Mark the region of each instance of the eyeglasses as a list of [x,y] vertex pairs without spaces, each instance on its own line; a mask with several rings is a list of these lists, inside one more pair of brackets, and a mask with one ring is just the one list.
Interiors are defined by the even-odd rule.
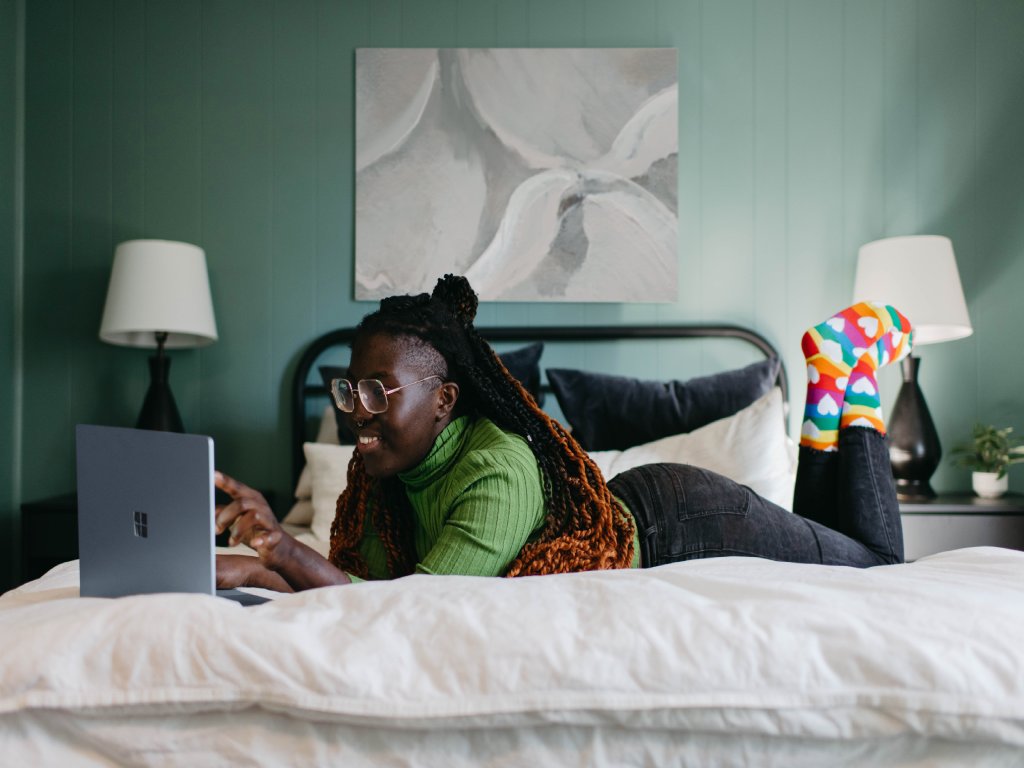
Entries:
[[331,394],[338,409],[346,413],[352,413],[355,408],[355,392],[357,391],[361,402],[366,411],[372,414],[378,414],[387,411],[389,406],[388,396],[405,388],[434,378],[444,380],[440,375],[432,375],[416,381],[390,389],[386,389],[381,381],[376,379],[363,379],[359,381],[355,388],[348,379],[333,379],[330,383]]

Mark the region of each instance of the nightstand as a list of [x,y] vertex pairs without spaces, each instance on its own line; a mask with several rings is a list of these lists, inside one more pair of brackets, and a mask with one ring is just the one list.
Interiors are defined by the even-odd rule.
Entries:
[[21,584],[37,578],[56,565],[78,558],[77,510],[77,495],[70,493],[21,505]]
[[908,561],[933,553],[972,546],[996,546],[1024,550],[1024,495],[1011,493],[996,499],[983,499],[969,492],[942,493],[930,500],[900,501],[905,543],[905,556]]
[[[20,584],[39,577],[51,568],[61,563],[78,558],[77,497],[74,492],[37,501],[22,503],[21,508],[21,565]],[[274,502],[274,492],[262,491],[272,509]],[[225,503],[228,497],[217,490],[217,504]],[[219,545],[226,545],[227,532],[216,539]]]

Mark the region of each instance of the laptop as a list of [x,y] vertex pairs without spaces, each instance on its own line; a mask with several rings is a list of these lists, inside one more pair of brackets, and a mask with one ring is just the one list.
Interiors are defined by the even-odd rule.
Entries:
[[217,595],[248,605],[266,602],[267,598],[236,590],[215,589],[215,532],[214,443],[208,436],[90,425],[76,425],[76,441],[80,586],[81,596],[106,597],[172,592]]

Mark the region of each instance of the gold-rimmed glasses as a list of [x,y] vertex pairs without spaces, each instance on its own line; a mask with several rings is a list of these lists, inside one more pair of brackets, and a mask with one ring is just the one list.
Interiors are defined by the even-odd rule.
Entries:
[[360,379],[354,388],[350,381],[344,378],[332,379],[330,383],[331,394],[338,409],[346,413],[352,413],[355,408],[355,394],[358,393],[359,398],[365,410],[373,415],[385,412],[389,408],[388,396],[403,389],[435,378],[444,381],[440,375],[431,375],[415,381],[389,389],[378,379]]

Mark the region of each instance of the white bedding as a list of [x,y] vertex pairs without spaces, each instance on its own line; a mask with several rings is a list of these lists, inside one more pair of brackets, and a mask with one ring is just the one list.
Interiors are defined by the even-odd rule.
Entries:
[[0,752],[6,764],[143,765],[299,764],[390,765],[756,765],[761,766],[1024,765],[1024,552],[979,547],[932,556],[910,564],[862,570],[727,557],[640,571],[591,573],[512,580],[426,576],[310,591],[249,608],[208,596],[160,595],[110,600],[78,597],[75,562],[0,597]]

